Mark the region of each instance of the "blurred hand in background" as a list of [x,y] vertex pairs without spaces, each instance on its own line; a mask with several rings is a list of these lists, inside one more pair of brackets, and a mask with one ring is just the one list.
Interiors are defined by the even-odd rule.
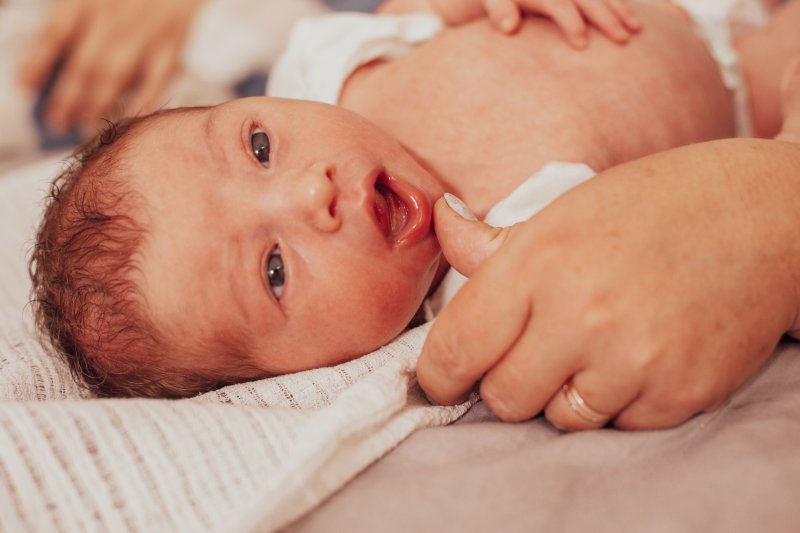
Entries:
[[46,125],[55,133],[63,133],[75,126],[93,125],[99,118],[112,118],[120,112],[119,103],[125,97],[125,114],[138,114],[150,111],[158,105],[158,98],[179,65],[182,49],[194,16],[203,0],[55,0],[32,47],[22,61],[19,77],[23,84],[33,90],[41,90],[59,66],[45,109]]

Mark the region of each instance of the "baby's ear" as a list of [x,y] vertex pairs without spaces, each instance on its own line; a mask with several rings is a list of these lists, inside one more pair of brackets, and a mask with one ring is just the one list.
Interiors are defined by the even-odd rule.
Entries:
[[498,249],[505,240],[508,234],[507,228],[496,228],[478,220],[467,206],[458,198],[446,192],[444,197],[435,203],[434,218],[436,234],[445,257],[452,266],[468,278],[482,262]]

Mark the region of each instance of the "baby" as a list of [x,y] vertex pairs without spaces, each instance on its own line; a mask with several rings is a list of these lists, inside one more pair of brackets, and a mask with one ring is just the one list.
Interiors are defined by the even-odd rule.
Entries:
[[[80,378],[100,395],[185,397],[229,383],[338,363],[375,349],[403,331],[445,269],[431,224],[433,204],[447,189],[458,193],[481,215],[550,159],[589,163],[595,170],[663,148],[733,134],[732,101],[719,73],[685,18],[667,5],[647,5],[637,12],[649,29],[622,50],[600,40],[580,54],[565,47],[543,20],[527,20],[513,40],[493,33],[481,22],[442,32],[397,61],[371,61],[350,76],[339,96],[340,107],[305,101],[263,98],[237,100],[212,108],[175,109],[112,126],[76,155],[73,165],[56,182],[37,239],[31,265],[37,321]],[[631,73],[614,94],[607,90],[605,73],[625,64]],[[465,51],[483,52],[470,58],[469,70],[462,69]],[[528,98],[498,98],[500,87],[509,95],[528,94]],[[685,110],[680,121],[670,120],[677,108]],[[652,119],[664,118],[660,128],[652,128]]]

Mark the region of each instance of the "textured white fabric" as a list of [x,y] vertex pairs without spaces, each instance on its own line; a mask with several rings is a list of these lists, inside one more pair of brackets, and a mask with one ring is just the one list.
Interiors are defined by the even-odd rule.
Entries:
[[29,286],[25,264],[44,191],[61,164],[52,161],[0,177],[0,380],[0,531],[144,531],[273,531],[306,512],[418,428],[450,423],[462,415],[477,398],[455,407],[430,406],[416,384],[413,371],[428,325],[408,332],[387,346],[356,360],[337,366],[231,386],[188,400],[93,400],[73,382],[65,366],[40,346],[33,331],[29,310],[24,311]]

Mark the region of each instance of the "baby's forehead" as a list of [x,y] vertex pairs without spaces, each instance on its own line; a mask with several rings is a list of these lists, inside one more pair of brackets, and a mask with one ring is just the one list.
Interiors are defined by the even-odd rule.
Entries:
[[177,135],[185,136],[187,133],[182,126],[190,126],[193,122],[197,122],[212,112],[213,107],[181,107],[160,111],[144,117],[132,129],[129,141],[125,144],[129,147],[134,147],[138,144],[163,142],[169,139],[175,139]]
[[[219,263],[216,252],[222,228],[217,216],[221,199],[217,185],[219,164],[206,148],[207,142],[198,127],[202,127],[206,110],[184,110],[159,116],[144,128],[132,139],[124,165],[132,187],[141,199],[141,208],[136,215],[147,230],[140,252],[141,270],[148,294],[153,298],[181,291],[174,301],[189,301],[199,296],[187,277],[198,280],[204,279],[205,273],[218,272]],[[173,309],[172,302],[167,301],[162,306],[171,320],[181,314],[181,309]]]
[[120,158],[121,168],[142,192],[149,196],[151,187],[158,189],[161,182],[171,179],[183,179],[188,172],[196,174],[204,170],[210,170],[209,165],[214,162],[209,158],[205,146],[209,143],[205,125],[208,121],[204,117],[210,114],[210,108],[178,108],[147,117],[124,139]]
[[193,115],[199,115],[199,109],[176,109],[149,116],[126,132],[119,145],[113,147],[118,152],[109,165],[108,170],[101,175],[97,188],[112,193],[124,193],[126,200],[118,205],[119,214],[131,219],[141,226],[144,231],[142,243],[137,254],[141,259],[154,240],[159,240],[164,232],[168,233],[174,222],[171,214],[181,207],[182,197],[176,188],[179,184],[176,178],[196,171],[179,159],[180,151],[169,148],[171,138],[175,138],[177,133],[188,129],[178,126]]

